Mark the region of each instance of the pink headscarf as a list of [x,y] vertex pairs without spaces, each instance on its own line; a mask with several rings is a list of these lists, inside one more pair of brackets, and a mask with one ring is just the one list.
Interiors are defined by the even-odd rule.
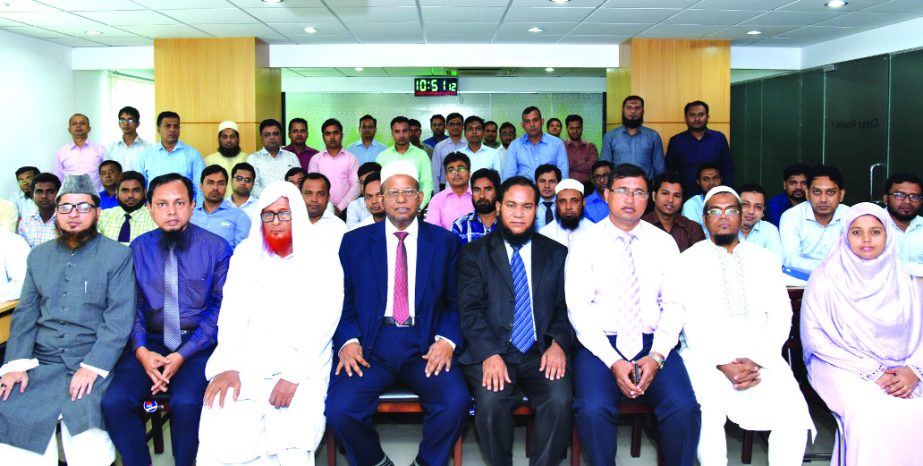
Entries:
[[[841,237],[824,261],[812,274],[805,291],[802,308],[802,335],[806,362],[814,355],[835,365],[862,373],[877,372],[875,368],[911,365],[923,366],[923,349],[920,342],[923,337],[923,317],[921,313],[921,285],[902,266],[896,256],[895,245],[888,215],[884,209],[872,203],[858,203],[847,212]],[[858,257],[850,248],[848,237],[851,226],[856,219],[866,215],[876,217],[886,229],[886,242],[883,252],[877,258],[868,260]],[[851,363],[839,360],[847,354],[857,358]],[[825,343],[832,343],[836,350],[828,350]],[[821,330],[825,336],[811,334]]]

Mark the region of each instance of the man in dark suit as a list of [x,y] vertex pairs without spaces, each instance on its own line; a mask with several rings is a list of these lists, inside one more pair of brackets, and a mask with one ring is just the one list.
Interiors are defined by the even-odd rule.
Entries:
[[457,238],[447,230],[417,220],[417,211],[423,200],[414,165],[401,159],[386,164],[380,172],[387,220],[346,233],[341,243],[340,256],[344,271],[345,293],[342,317],[333,339],[338,361],[326,401],[326,413],[328,424],[346,451],[350,464],[355,466],[394,465],[382,449],[371,418],[377,408],[379,396],[390,386],[400,384],[416,393],[426,413],[423,423],[423,437],[414,465],[444,466],[470,406],[470,397],[460,370],[452,370],[454,352],[461,349],[462,338],[456,301],[456,266],[459,246]]
[[476,409],[475,422],[484,455],[491,466],[512,465],[513,421],[511,412],[520,401],[522,392],[528,395],[535,414],[531,465],[558,465],[566,446],[572,423],[572,391],[567,359],[574,337],[567,315],[564,291],[564,268],[567,249],[555,241],[534,232],[533,226],[539,194],[534,184],[525,177],[512,177],[503,183],[497,204],[500,217],[500,228],[466,246],[459,259],[458,289],[465,348],[459,360],[475,398]]

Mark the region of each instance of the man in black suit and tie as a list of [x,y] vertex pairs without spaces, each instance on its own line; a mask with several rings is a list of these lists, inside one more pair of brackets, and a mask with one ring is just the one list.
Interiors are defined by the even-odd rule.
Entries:
[[465,246],[459,259],[458,298],[465,348],[459,360],[476,401],[475,423],[484,455],[491,466],[512,465],[513,424],[512,411],[519,403],[524,392],[528,396],[535,415],[530,465],[554,465],[559,463],[565,450],[572,424],[572,388],[567,359],[575,337],[567,317],[564,289],[564,270],[567,248],[533,230],[539,194],[535,185],[525,177],[515,176],[502,183],[497,204],[500,218],[499,228],[486,236]]

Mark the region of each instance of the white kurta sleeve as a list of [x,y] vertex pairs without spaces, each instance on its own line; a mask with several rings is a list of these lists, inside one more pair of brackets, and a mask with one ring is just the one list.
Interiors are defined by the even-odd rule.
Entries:
[[244,360],[244,354],[239,354],[248,348],[247,331],[250,311],[255,310],[248,304],[255,302],[250,294],[259,292],[252,289],[252,278],[248,279],[248,274],[255,270],[256,264],[249,264],[244,254],[232,256],[223,292],[223,298],[218,318],[218,345],[206,364],[205,373],[206,379],[210,381],[219,374],[231,370],[240,370],[240,362]]

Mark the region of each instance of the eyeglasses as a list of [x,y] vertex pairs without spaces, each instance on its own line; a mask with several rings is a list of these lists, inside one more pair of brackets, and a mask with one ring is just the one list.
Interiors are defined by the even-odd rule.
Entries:
[[238,182],[252,183],[254,180],[254,178],[248,177],[238,176],[234,176],[233,179]]
[[280,222],[287,222],[292,220],[292,213],[289,211],[282,211],[277,213],[275,212],[265,212],[260,214],[261,221],[264,223],[273,223],[276,218],[278,218]]
[[118,124],[129,124],[129,125],[137,123],[137,120],[136,120],[132,118],[124,119],[126,118],[119,118],[118,122],[120,123]]
[[923,194],[908,194],[901,192],[888,193],[897,201],[902,202],[906,199],[908,199],[912,202],[919,202],[923,201]]
[[34,178],[32,177],[25,177],[27,178],[18,179],[17,181],[19,185],[31,184]]
[[600,174],[595,174],[591,176],[595,179],[605,179],[609,177],[609,173],[604,173]]
[[632,191],[626,188],[618,188],[610,190],[619,196],[626,197],[631,197],[635,198],[646,199],[649,197],[650,193],[639,189]]
[[86,202],[82,202],[77,204],[68,203],[58,204],[56,207],[57,212],[63,215],[69,214],[76,209],[78,213],[85,214],[96,208],[97,206]]
[[724,209],[716,208],[712,208],[705,211],[706,214],[717,217],[723,215],[730,217],[736,216],[740,214],[740,209],[735,207]]
[[462,173],[466,173],[469,169],[465,167],[452,167],[446,169],[447,174]]
[[406,189],[404,190],[390,190],[384,193],[384,196],[391,200],[396,200],[400,197],[411,198],[416,196],[419,191],[415,189]]

